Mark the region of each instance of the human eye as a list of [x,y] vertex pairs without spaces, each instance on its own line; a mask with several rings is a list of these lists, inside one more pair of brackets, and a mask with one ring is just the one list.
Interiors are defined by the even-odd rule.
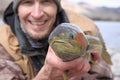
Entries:
[[49,2],[49,0],[42,0],[42,2]]

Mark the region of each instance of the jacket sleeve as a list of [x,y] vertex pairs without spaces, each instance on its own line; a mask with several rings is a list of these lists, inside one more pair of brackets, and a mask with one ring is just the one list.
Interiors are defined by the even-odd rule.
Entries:
[[22,73],[22,69],[15,63],[13,59],[9,54],[0,43],[0,80],[25,80],[24,74]]

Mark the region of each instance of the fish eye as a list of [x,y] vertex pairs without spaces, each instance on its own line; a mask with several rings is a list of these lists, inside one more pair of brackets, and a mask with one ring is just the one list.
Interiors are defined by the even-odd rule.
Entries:
[[70,39],[74,39],[74,35],[72,33],[68,36],[70,36]]

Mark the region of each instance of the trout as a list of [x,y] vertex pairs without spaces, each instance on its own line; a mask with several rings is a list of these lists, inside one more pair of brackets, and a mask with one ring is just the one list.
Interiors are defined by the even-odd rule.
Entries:
[[[91,66],[95,64],[95,61],[98,60],[93,57],[95,56],[90,53],[96,52],[100,53],[100,54],[105,61],[109,64],[111,64],[112,63],[110,59],[110,57],[108,53],[104,53],[104,49],[103,44],[100,40],[99,37],[97,37],[89,35],[85,35],[83,31],[80,28],[80,27],[74,24],[68,23],[61,23],[63,24],[59,24],[51,33],[48,40],[49,44],[54,51],[56,55],[62,59],[64,61],[69,61],[77,58],[82,56],[86,56],[87,59],[91,64],[92,62]],[[67,73],[66,71],[63,75],[64,79],[65,80],[67,80]]]
[[[69,61],[77,58],[81,56],[86,56],[88,59],[88,61],[91,60],[90,53],[85,52],[87,51],[87,48],[89,44],[87,38],[86,39],[85,35],[81,29],[77,26],[73,24],[67,23],[63,23],[59,25],[51,32],[51,33],[48,40],[49,44],[54,51],[56,55],[62,59],[64,61]],[[63,75],[64,80],[67,80],[67,71],[65,71]]]
[[[102,58],[109,64],[113,64],[112,63],[110,59],[110,55],[104,50],[106,48],[102,45],[105,44],[99,40],[102,40],[98,37],[93,36],[89,35],[85,35],[83,31],[80,28],[80,27],[74,24],[68,23],[63,23],[59,25],[51,32],[51,33],[49,37],[49,44],[52,48],[56,54],[58,56],[64,61],[68,61],[72,60],[81,56],[87,56],[87,57],[89,61],[93,61],[94,62],[91,53],[97,51],[95,52],[101,53]],[[92,57],[92,59],[90,58]]]

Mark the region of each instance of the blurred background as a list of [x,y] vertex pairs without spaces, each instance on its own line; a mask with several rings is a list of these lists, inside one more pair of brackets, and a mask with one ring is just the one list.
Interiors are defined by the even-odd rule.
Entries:
[[[120,46],[120,41],[119,43],[120,39],[120,0],[62,0],[62,4],[63,8],[70,10],[77,13],[81,15],[84,15],[88,17],[94,21],[97,26],[98,26],[103,37],[105,42],[105,44],[109,53],[110,53],[113,64],[111,67],[112,70],[115,77],[115,79],[113,80],[120,80],[120,48],[119,50]],[[0,26],[3,22],[2,23],[2,18],[3,12],[8,5],[12,0],[0,0]]]

